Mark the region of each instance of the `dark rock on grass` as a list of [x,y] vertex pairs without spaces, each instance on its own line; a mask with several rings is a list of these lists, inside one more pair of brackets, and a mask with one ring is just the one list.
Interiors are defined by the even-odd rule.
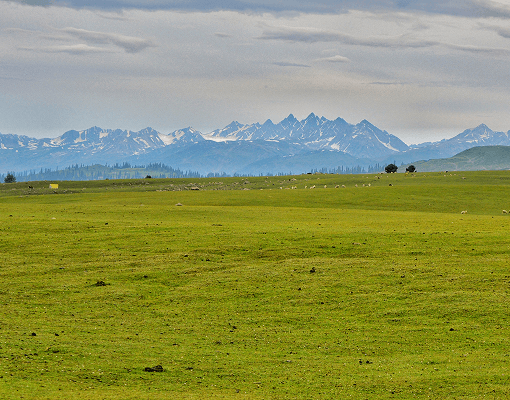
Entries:
[[146,367],[144,370],[144,371],[149,372],[163,372],[164,370],[162,366],[161,365],[157,365],[153,367]]

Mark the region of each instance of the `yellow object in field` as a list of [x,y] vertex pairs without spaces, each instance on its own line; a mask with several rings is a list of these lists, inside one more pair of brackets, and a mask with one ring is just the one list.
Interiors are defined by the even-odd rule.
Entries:
[[58,189],[58,184],[50,184],[49,188],[52,189]]

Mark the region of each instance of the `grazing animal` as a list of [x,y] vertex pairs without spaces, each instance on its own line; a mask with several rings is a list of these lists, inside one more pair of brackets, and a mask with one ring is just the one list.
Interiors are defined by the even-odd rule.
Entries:
[[468,211],[467,210],[463,210],[462,212],[461,210],[461,214],[467,214]]
[[503,215],[504,214],[508,214],[508,211],[506,210],[502,210]]

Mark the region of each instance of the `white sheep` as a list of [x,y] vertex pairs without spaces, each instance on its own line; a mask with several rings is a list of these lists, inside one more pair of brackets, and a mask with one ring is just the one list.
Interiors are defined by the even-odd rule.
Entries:
[[467,210],[463,210],[462,212],[461,210],[461,214],[467,214],[468,211]]

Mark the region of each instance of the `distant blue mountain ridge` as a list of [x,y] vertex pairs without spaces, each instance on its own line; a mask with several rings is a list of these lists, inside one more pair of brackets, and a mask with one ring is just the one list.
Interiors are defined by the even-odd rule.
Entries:
[[225,127],[208,133],[202,133],[190,127],[181,129],[168,134],[161,133],[149,127],[137,132],[118,129],[114,130],[95,127],[80,131],[71,130],[56,138],[37,139],[13,134],[0,134],[0,171],[18,172],[32,170],[61,168],[76,164],[110,164],[128,162],[136,164],[163,163],[172,167],[206,174],[210,173],[247,174],[303,173],[315,169],[330,169],[359,167],[363,168],[395,162],[399,165],[416,161],[450,157],[464,150],[478,146],[510,146],[510,132],[495,132],[483,124],[473,129],[469,129],[450,139],[410,147],[394,135],[380,129],[365,120],[353,126],[341,118],[330,120],[311,114],[300,122],[292,114],[277,124],[269,120],[262,123],[244,124],[234,121]]

